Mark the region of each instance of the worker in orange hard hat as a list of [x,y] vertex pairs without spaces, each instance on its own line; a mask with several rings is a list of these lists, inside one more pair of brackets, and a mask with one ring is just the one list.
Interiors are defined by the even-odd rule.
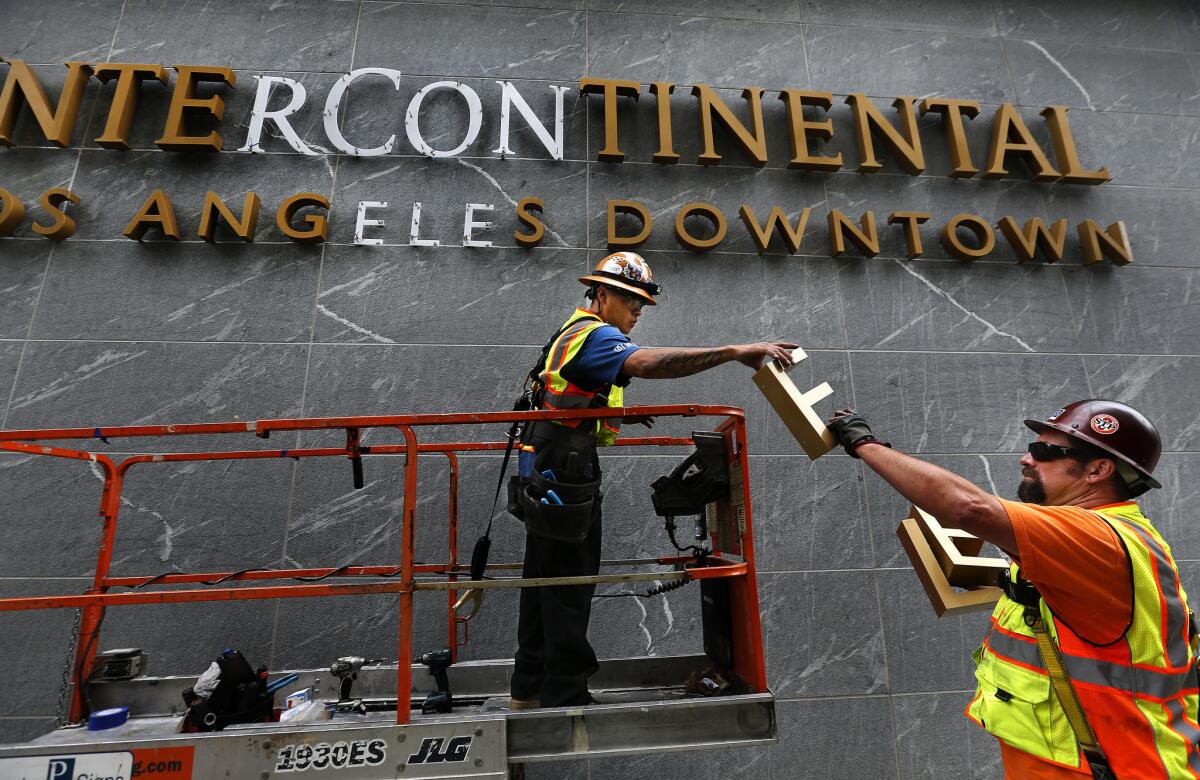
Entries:
[[943,522],[990,541],[1013,557],[1011,571],[999,579],[1004,592],[992,616],[992,625],[975,657],[977,688],[965,714],[999,739],[1006,778],[1200,778],[1200,670],[1196,666],[1194,622],[1171,550],[1133,499],[1161,484],[1152,476],[1161,452],[1160,434],[1145,416],[1126,404],[1099,399],[1074,402],[1041,420],[1024,420],[1037,436],[1021,459],[1020,502],[1005,501],[945,470],[899,452],[877,439],[863,417],[844,409],[828,424],[850,455],[860,458],[909,500]]
[[[586,308],[577,308],[546,342],[541,356],[529,375],[533,408],[553,411],[624,406],[623,390],[633,378],[682,378],[735,360],[755,370],[772,358],[790,366],[794,344],[765,342],[709,348],[642,348],[629,338],[645,307],[656,305],[662,290],[645,260],[635,252],[621,251],[606,256],[580,281],[587,286]],[[543,421],[531,424],[522,434],[518,473],[509,484],[509,511],[526,522],[527,532],[523,576],[529,578],[593,575],[599,572],[601,537],[601,478],[597,447],[613,444],[618,435],[619,417],[594,420]],[[517,650],[511,684],[511,707],[570,706],[591,703],[587,680],[599,667],[586,635],[594,586],[525,588],[521,591]]]

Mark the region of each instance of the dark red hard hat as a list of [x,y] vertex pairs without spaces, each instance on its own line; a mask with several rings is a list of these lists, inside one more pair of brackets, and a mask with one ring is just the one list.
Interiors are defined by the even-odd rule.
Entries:
[[1044,421],[1025,419],[1024,424],[1037,433],[1055,430],[1110,454],[1118,463],[1118,471],[1128,486],[1132,495],[1137,496],[1152,488],[1161,488],[1161,484],[1151,476],[1161,455],[1161,439],[1154,425],[1142,414],[1128,405],[1115,401],[1091,399],[1075,402],[1055,412]]

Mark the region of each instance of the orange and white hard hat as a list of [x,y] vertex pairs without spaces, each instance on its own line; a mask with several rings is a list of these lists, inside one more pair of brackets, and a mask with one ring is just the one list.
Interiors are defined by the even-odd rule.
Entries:
[[591,274],[580,277],[579,281],[586,285],[598,283],[628,291],[637,295],[651,305],[657,305],[653,297],[662,293],[662,286],[654,282],[650,266],[639,254],[627,251],[620,251],[611,254],[600,260]]

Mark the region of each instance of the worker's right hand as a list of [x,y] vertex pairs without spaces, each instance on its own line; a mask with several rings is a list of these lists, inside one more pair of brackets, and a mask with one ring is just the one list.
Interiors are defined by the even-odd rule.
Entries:
[[828,421],[826,425],[851,457],[859,458],[855,451],[861,446],[870,442],[876,442],[891,447],[885,442],[880,442],[873,433],[864,417],[856,414],[850,409],[842,409],[837,411],[832,419]]
[[786,342],[773,343],[762,342],[758,343],[733,345],[734,354],[737,361],[755,370],[760,369],[768,360],[779,360],[785,369],[793,365],[792,352],[800,345]]

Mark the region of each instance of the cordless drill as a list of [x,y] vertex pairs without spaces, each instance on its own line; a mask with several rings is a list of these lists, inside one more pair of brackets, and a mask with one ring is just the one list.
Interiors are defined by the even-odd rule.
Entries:
[[339,703],[349,701],[353,683],[362,667],[367,662],[365,658],[355,656],[339,657],[330,667],[330,673],[341,680]]
[[356,656],[344,656],[334,661],[329,668],[330,673],[341,680],[339,700],[336,705],[336,712],[364,712],[368,709],[361,700],[351,700],[350,696],[354,680],[364,665],[372,665],[384,663],[387,659],[367,659]]
[[451,712],[452,700],[447,671],[452,662],[451,650],[447,649],[426,652],[420,657],[419,662],[427,667],[434,678],[437,686],[436,690],[427,695],[422,705],[422,714],[445,713]]

